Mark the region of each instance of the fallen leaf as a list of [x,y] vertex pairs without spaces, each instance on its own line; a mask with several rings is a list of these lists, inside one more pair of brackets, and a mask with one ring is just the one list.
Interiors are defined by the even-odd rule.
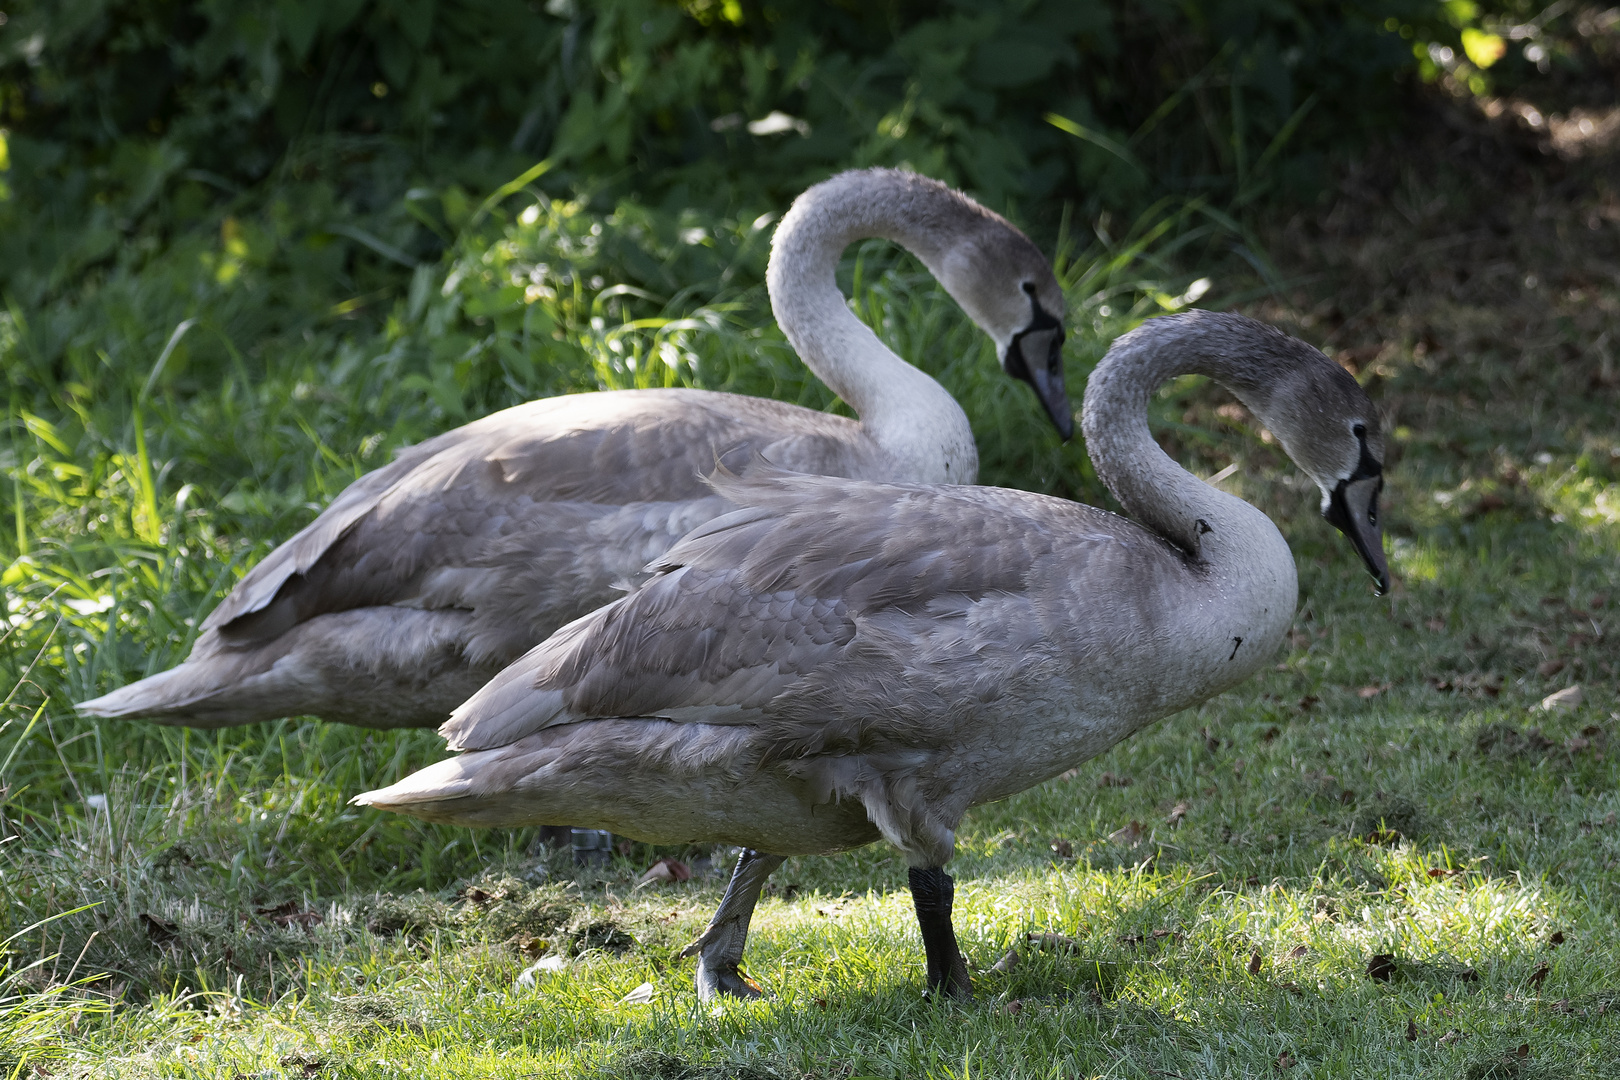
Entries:
[[142,912],[137,917],[142,923],[149,939],[155,944],[164,945],[174,941],[178,936],[178,923]]
[[1566,941],[1565,934],[1561,931],[1555,931],[1549,936],[1549,945],[1556,948],[1562,945]]
[[1108,838],[1110,842],[1128,846],[1134,846],[1140,842],[1146,832],[1140,822],[1134,819],[1126,825],[1110,834]]
[[1545,982],[1550,972],[1550,965],[1544,961],[1539,963],[1528,978],[1529,984],[1538,988]]
[[1002,1011],[1007,1015],[1012,1016],[1016,1016],[1020,1014],[1023,1007],[1020,999],[1011,999],[1002,1006]]
[[514,942],[520,952],[531,958],[537,958],[546,952],[551,947],[551,938],[537,938],[527,934],[520,934]]
[[1425,627],[1432,632],[1440,632],[1445,630],[1447,624],[1444,617],[1437,616],[1426,620]]
[[1419,1037],[1419,1030],[1414,1020],[1409,1018],[1406,1029],[1406,1040],[1415,1042]]
[[1558,657],[1545,661],[1537,666],[1537,674],[1545,678],[1554,676],[1563,670],[1567,665],[1567,661]]
[[1070,860],[1074,858],[1073,845],[1070,840],[1061,838],[1052,841],[1050,845],[1052,851],[1059,859]]
[[1539,704],[1538,708],[1543,711],[1572,711],[1584,704],[1584,693],[1582,687],[1577,684],[1548,695]]
[[1344,805],[1352,805],[1356,800],[1356,795],[1354,791],[1350,789],[1344,789],[1340,792],[1339,801]]
[[1386,982],[1391,980],[1397,971],[1397,967],[1394,956],[1387,954],[1376,954],[1371,957],[1366,966],[1366,972],[1369,978],[1375,981]]
[[1297,946],[1288,953],[1289,959],[1298,959],[1307,955],[1310,952],[1308,946],[1302,944]]
[[[1303,712],[1308,712],[1320,702],[1320,697],[1313,695],[1306,695],[1299,699],[1296,706]],[[1266,742],[1275,736],[1267,734]]]
[[1117,776],[1110,772],[1104,772],[1097,782],[1097,787],[1117,787],[1121,788],[1130,786],[1133,781],[1130,776],[1122,774]]
[[1285,1069],[1292,1068],[1296,1063],[1294,1056],[1287,1052],[1283,1052],[1278,1058],[1276,1062],[1276,1067],[1280,1069]]
[[276,926],[283,929],[289,929],[296,925],[308,932],[315,926],[325,923],[324,916],[312,910],[300,911],[294,910],[281,912],[270,916],[270,921]]
[[1179,801],[1171,811],[1168,817],[1168,823],[1173,828],[1178,827],[1186,816],[1190,808],[1188,804],[1184,801]]
[[1428,877],[1432,879],[1443,879],[1458,876],[1465,872],[1458,869],[1435,867],[1437,868],[1429,868],[1426,872]]
[[1280,735],[1280,728],[1273,726],[1267,729],[1262,735],[1262,741],[1268,743],[1272,741]]
[[1247,965],[1247,969],[1250,975],[1259,975],[1262,965],[1262,954],[1256,949],[1252,954]]
[[515,981],[515,985],[520,987],[529,988],[535,987],[543,976],[564,970],[570,964],[567,957],[556,955],[542,958],[519,974]]
[[665,884],[688,881],[693,876],[690,868],[684,863],[671,857],[666,857],[658,860],[639,878],[638,887],[653,884]]
[[1466,1034],[1454,1029],[1449,1030],[1437,1040],[1437,1045],[1442,1046],[1447,1046],[1466,1037]]
[[1392,684],[1386,683],[1364,686],[1357,690],[1358,697],[1362,699],[1370,699],[1379,695],[1390,689]]
[[277,905],[256,907],[254,913],[273,919],[292,914],[298,911],[301,905],[295,900],[289,900]]
[[1005,954],[989,969],[993,973],[1003,973],[1013,970],[1021,960],[1020,954],[1013,948],[1009,948]]
[[1507,1056],[1516,1058],[1522,1061],[1528,1059],[1530,1053],[1530,1049],[1528,1043],[1521,1043],[1521,1045]]
[[1057,778],[1060,781],[1071,781],[1077,778],[1082,774],[1080,768],[1072,768],[1060,774]]
[[640,1005],[650,1003],[653,999],[655,992],[654,984],[645,981],[621,999],[621,1004]]

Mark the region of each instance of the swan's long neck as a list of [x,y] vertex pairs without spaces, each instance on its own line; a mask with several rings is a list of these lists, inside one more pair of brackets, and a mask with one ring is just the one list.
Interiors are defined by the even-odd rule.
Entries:
[[950,213],[942,214],[932,191],[907,181],[903,173],[846,173],[807,191],[784,217],[775,234],[767,278],[773,311],[787,338],[810,369],[859,414],[865,434],[883,459],[874,463],[884,479],[940,483],[973,483],[977,476],[978,459],[970,425],[961,407],[934,379],[902,360],[850,311],[834,277],[841,253],[853,242],[867,238],[891,239],[916,254],[937,278],[951,237],[939,235],[950,223]]
[[1268,412],[1279,372],[1272,371],[1269,354],[1228,331],[1227,324],[1215,318],[1185,317],[1151,321],[1116,343],[1088,381],[1081,421],[1088,451],[1099,476],[1133,519],[1160,535],[1239,588],[1257,587],[1263,579],[1287,594],[1290,615],[1295,580],[1292,558],[1276,526],[1259,510],[1186,472],[1161,449],[1152,436],[1146,418],[1151,395],[1166,381],[1181,374],[1203,374],[1229,388],[1262,420]]

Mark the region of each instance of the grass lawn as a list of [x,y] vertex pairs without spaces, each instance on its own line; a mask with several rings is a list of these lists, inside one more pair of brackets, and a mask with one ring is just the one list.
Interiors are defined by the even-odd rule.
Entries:
[[[680,949],[701,930],[725,886],[728,851],[627,846],[610,867],[579,872],[524,831],[472,833],[347,808],[346,799],[442,755],[432,732],[365,732],[301,721],[215,733],[77,721],[69,703],[179,660],[197,621],[250,563],[391,448],[447,426],[467,404],[398,359],[410,334],[358,344],[333,329],[207,394],[171,394],[145,357],[136,411],[67,380],[44,404],[12,405],[6,472],[4,702],[0,725],[0,1044],[0,1076],[834,1078],[1371,1076],[1620,1077],[1620,701],[1614,640],[1620,597],[1620,190],[1613,161],[1538,156],[1508,124],[1460,112],[1346,169],[1332,199],[1261,230],[1283,285],[1264,295],[1234,271],[1208,295],[1293,329],[1354,369],[1388,414],[1393,458],[1386,512],[1397,588],[1376,599],[1354,554],[1316,514],[1316,495],[1227,396],[1194,379],[1167,386],[1156,406],[1167,447],[1202,476],[1237,462],[1228,486],[1276,517],[1301,561],[1301,611],[1277,664],[1239,689],[1152,728],[1064,778],[970,814],[958,837],[956,925],[978,992],[970,1005],[923,1000],[923,959],[901,861],[885,847],[785,863],[757,913],[745,966],[770,993],[760,1002],[699,1005]],[[923,356],[973,408],[989,481],[1099,498],[1079,447],[1057,448],[1027,403],[987,375],[990,359],[946,299],[905,264],[876,255],[853,271],[863,310],[907,356]],[[1074,387],[1114,335],[1192,277],[1188,254],[1112,262],[1096,247],[1069,267]],[[755,292],[692,323],[690,380],[826,403],[780,356]],[[549,316],[577,364],[554,388],[646,381],[642,340],[557,301]],[[637,886],[659,855],[680,856],[698,872],[687,883]],[[428,335],[434,302],[414,288],[398,309]],[[0,342],[20,364],[32,339],[14,314]]]

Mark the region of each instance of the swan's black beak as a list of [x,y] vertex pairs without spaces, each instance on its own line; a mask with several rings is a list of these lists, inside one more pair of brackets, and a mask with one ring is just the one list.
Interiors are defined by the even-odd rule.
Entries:
[[1374,471],[1366,476],[1358,469],[1358,474],[1339,482],[1331,494],[1323,511],[1325,519],[1348,537],[1376,581],[1378,596],[1387,593],[1390,583],[1389,573],[1383,549],[1382,532],[1378,515],[1378,499],[1383,486],[1382,472]]
[[1060,321],[1048,313],[1032,298],[1033,318],[1028,326],[1014,335],[1003,359],[1004,370],[1009,375],[1027,382],[1031,385],[1064,442],[1072,437],[1074,429],[1073,408],[1066,394],[1062,350],[1065,335]]

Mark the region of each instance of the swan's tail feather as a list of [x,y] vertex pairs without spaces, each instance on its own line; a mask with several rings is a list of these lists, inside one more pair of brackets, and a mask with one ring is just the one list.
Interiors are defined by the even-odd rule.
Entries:
[[442,760],[404,777],[393,785],[354,796],[351,803],[404,814],[433,822],[464,826],[516,826],[534,824],[562,824],[571,821],[566,799],[559,799],[542,784],[521,791],[522,781],[540,762],[554,756],[542,750],[539,754],[504,746],[495,750],[475,751]]
[[311,687],[283,665],[275,665],[268,671],[244,674],[239,663],[218,663],[205,660],[185,663],[75,706],[81,715],[107,719],[145,720],[161,724],[207,728],[239,726],[304,713],[311,697]]
[[381,607],[321,615],[302,623],[267,644],[239,650],[212,631],[204,634],[186,663],[77,706],[82,715],[205,728],[236,726],[292,716],[317,716],[324,720],[377,728],[437,726],[496,671],[468,664],[463,654],[469,616],[463,611],[428,611]]

